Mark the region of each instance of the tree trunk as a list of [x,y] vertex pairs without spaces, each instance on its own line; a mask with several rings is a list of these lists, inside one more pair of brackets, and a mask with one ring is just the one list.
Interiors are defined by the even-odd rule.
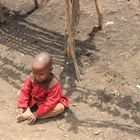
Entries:
[[65,35],[66,39],[65,42],[66,52],[68,57],[72,57],[76,73],[77,79],[80,80],[80,73],[77,62],[75,53],[74,48],[75,50],[75,41],[76,29],[79,22],[80,13],[80,9],[79,0],[65,0],[66,2],[66,14],[65,21],[66,19],[65,24]]

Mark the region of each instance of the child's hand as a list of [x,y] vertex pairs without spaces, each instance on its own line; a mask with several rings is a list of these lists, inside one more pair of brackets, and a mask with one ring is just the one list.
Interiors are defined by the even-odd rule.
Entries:
[[23,114],[26,109],[20,108],[18,108],[17,113],[17,117],[16,117],[18,122],[24,121],[23,120]]
[[18,113],[17,118],[18,123],[19,122],[23,121],[24,117],[23,118],[23,113],[19,112],[21,113]]
[[37,117],[36,113],[32,113],[28,118],[28,121],[33,124],[34,122],[35,124],[35,122],[37,118]]

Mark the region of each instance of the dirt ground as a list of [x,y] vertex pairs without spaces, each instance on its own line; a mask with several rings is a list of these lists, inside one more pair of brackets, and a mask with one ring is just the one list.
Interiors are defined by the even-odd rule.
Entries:
[[[91,31],[93,27],[97,22],[97,16],[95,6],[93,0],[81,0],[81,17],[78,28],[76,43],[76,52],[82,75],[81,74],[82,79],[80,82],[76,81],[73,68],[70,63],[64,64],[64,24],[65,0],[51,0],[46,7],[41,5],[40,9],[34,11],[32,0],[17,0],[15,6],[13,7],[14,13],[9,16],[7,7],[10,0],[5,0],[3,4],[4,11],[7,18],[6,24],[0,25],[0,140],[44,140],[48,139],[53,140],[134,140],[140,140],[140,55],[140,8],[138,8],[138,0],[129,1],[125,0],[112,0],[102,1],[102,5],[104,14],[103,29],[97,33],[91,41],[87,41],[88,35]],[[26,74],[30,73],[30,67],[33,56],[43,51],[47,51],[52,54],[54,61],[55,73],[58,75],[63,86],[64,93],[69,97],[71,102],[69,110],[63,114],[51,119],[37,121],[35,125],[30,125],[26,122],[18,124],[16,121],[16,105],[17,93],[25,80]]]

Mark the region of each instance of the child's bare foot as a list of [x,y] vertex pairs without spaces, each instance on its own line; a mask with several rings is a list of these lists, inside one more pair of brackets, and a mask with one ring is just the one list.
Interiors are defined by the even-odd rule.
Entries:
[[32,114],[32,113],[29,108],[23,113],[18,114],[17,119],[18,122],[22,122],[23,121],[28,120],[29,116],[33,115]]

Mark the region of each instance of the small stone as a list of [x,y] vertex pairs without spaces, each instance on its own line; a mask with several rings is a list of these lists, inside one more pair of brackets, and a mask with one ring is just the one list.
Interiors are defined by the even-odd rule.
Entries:
[[64,68],[65,67],[61,67],[61,72]]
[[95,15],[91,13],[90,16],[91,16]]
[[112,36],[108,36],[107,39],[110,39],[111,37]]
[[115,23],[111,21],[112,22],[107,22],[104,26],[103,28],[107,26],[112,25]]
[[140,85],[136,85],[137,88],[140,89]]
[[73,104],[71,105],[75,107],[76,105],[77,104]]
[[120,19],[126,21],[128,20],[124,17],[123,17]]
[[92,130],[90,129],[92,128],[87,128],[88,131]]
[[103,131],[100,130],[98,130],[94,132],[94,135],[98,135]]
[[59,129],[64,130],[64,128],[63,127],[59,127]]
[[131,118],[134,116],[131,114],[128,116]]
[[64,137],[68,137],[68,135],[64,135]]

